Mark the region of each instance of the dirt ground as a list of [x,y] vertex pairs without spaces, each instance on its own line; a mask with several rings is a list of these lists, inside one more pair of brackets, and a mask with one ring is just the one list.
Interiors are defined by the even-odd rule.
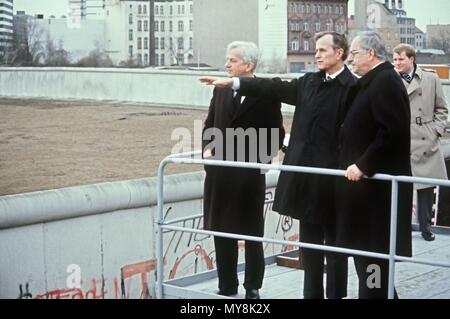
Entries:
[[[188,128],[194,140],[194,121],[204,121],[207,110],[162,108],[148,105],[118,104],[102,102],[56,101],[21,99],[8,99],[0,98],[0,195],[12,194],[112,181],[117,181],[155,176],[160,161],[172,152],[173,148],[179,143],[179,135],[172,141],[171,136],[175,128]],[[171,165],[165,170],[168,174],[200,170],[202,166]],[[288,133],[290,129],[291,118],[287,117],[284,122]]]

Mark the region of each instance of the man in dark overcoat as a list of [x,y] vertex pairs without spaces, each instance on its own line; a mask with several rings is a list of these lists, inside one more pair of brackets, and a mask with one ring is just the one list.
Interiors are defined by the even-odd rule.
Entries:
[[[372,176],[378,173],[397,175],[411,175],[410,162],[410,112],[408,95],[400,77],[394,69],[392,64],[387,61],[388,55],[383,41],[377,33],[370,31],[361,33],[352,41],[348,62],[352,65],[353,72],[361,77],[349,94],[347,115],[341,127],[339,166],[346,171],[346,179],[339,179],[336,187],[337,227],[337,246],[382,253],[389,253],[391,187],[391,183],[385,181],[363,180],[363,175]],[[388,260],[357,256],[353,256],[359,280],[359,298],[387,298],[388,286]],[[399,184],[398,205],[397,254],[411,257],[411,232],[412,186],[408,184]],[[379,283],[375,280],[380,274]]]
[[[203,78],[204,83],[239,88],[240,93],[249,96],[270,97],[282,102],[296,106],[289,144],[283,164],[288,165],[333,168],[338,168],[338,132],[340,120],[344,114],[346,96],[351,86],[356,83],[356,79],[344,64],[348,53],[348,44],[345,36],[334,32],[324,32],[316,35],[316,53],[315,58],[320,72],[308,73],[302,77],[288,82],[277,78],[273,79],[249,78],[218,80],[211,78]],[[335,245],[335,235],[334,177],[281,171],[277,185],[273,210],[300,220],[300,241],[309,243]],[[307,299],[324,299],[323,281],[324,255],[323,251],[308,249],[301,249],[304,271],[303,297]],[[327,275],[326,296],[333,299],[344,298],[347,294],[347,258],[341,254],[326,253],[326,271]]]
[[[228,88],[215,88],[203,132],[203,158],[209,159],[264,163],[268,165],[281,147],[285,135],[282,122],[281,104],[274,100],[243,96]],[[225,167],[205,166],[206,174],[204,189],[204,228],[209,230],[262,237],[264,236],[264,220],[263,211],[266,191],[265,176],[261,170]],[[229,296],[237,293],[239,284],[237,274],[238,240],[215,236],[216,263],[219,281],[219,294]],[[262,285],[265,267],[263,244],[259,242],[245,241],[245,279],[246,299],[259,299],[259,290]],[[228,46],[227,53],[226,69],[229,76],[254,77],[253,73],[258,61],[259,51],[255,44],[248,42],[233,42]]]

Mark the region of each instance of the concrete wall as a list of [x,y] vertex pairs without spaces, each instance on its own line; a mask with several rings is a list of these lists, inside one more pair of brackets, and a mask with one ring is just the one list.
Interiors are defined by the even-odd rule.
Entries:
[[[0,298],[139,298],[155,295],[154,289],[156,261],[153,219],[156,213],[156,178],[143,179],[101,184],[0,197]],[[174,278],[215,268],[214,248],[210,237],[170,231],[164,233],[165,278]],[[203,172],[170,176],[166,178],[164,210],[167,220],[202,213]],[[298,240],[298,223],[292,223],[292,219],[283,218],[270,210],[271,204],[265,206],[266,236],[275,238]],[[273,191],[277,178],[277,172],[270,172],[267,177],[267,199],[273,198]],[[270,244],[264,246],[267,257],[289,248]],[[198,218],[185,223],[186,227],[202,228],[202,219]],[[240,260],[244,257],[241,251]]]
[[[217,72],[178,71],[160,70],[81,68],[0,68],[0,97],[40,98],[51,99],[79,99],[134,102],[141,103],[163,105],[170,107],[178,106],[208,108],[212,93],[212,87],[201,84],[197,79],[203,75],[218,76],[225,77],[225,73]],[[450,80],[444,80],[443,84],[448,103],[450,106]],[[256,74],[262,77],[269,77],[280,76],[287,80],[293,79],[295,75]],[[294,108],[285,104],[282,111],[293,112]]]

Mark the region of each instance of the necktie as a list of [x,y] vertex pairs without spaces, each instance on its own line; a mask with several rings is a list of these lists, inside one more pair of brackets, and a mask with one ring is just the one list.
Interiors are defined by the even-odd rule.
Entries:
[[403,74],[402,76],[409,84],[411,81],[412,80],[410,75],[408,74]]

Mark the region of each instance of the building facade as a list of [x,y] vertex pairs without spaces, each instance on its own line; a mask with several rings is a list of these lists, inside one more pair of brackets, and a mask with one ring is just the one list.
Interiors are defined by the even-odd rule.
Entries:
[[194,0],[194,61],[204,63],[216,68],[224,69],[226,46],[233,41],[251,41],[258,45],[261,55],[258,72],[285,72],[287,56],[287,0],[226,0]]
[[194,35],[193,28],[193,0],[155,0],[154,6],[155,20],[155,64],[160,66],[177,64],[178,65],[193,63],[194,59],[193,48]]
[[315,42],[314,37],[316,33],[327,31],[333,31],[347,34],[348,30],[348,0],[325,0],[321,1],[315,0],[288,0],[288,7],[288,72],[293,73],[297,73],[305,71],[312,71],[316,69],[315,62]]
[[418,52],[419,51],[425,49],[426,49],[426,38],[425,34],[422,30],[417,27],[416,26],[415,35],[415,44],[414,46]]
[[152,18],[153,8],[150,1],[138,0],[107,0],[105,6],[105,23],[106,51],[112,60],[114,64],[131,65],[135,64],[146,66],[152,64],[152,52],[154,52],[152,41],[153,33]]
[[415,19],[407,17],[405,9],[405,0],[359,0],[355,2],[355,16],[353,28],[350,33],[352,38],[360,31],[369,30],[373,30],[379,33],[385,42],[387,50],[391,53],[394,47],[400,43],[410,44],[414,46],[416,43],[416,34]]
[[13,0],[0,0],[0,62],[8,52],[12,51],[13,47]]

